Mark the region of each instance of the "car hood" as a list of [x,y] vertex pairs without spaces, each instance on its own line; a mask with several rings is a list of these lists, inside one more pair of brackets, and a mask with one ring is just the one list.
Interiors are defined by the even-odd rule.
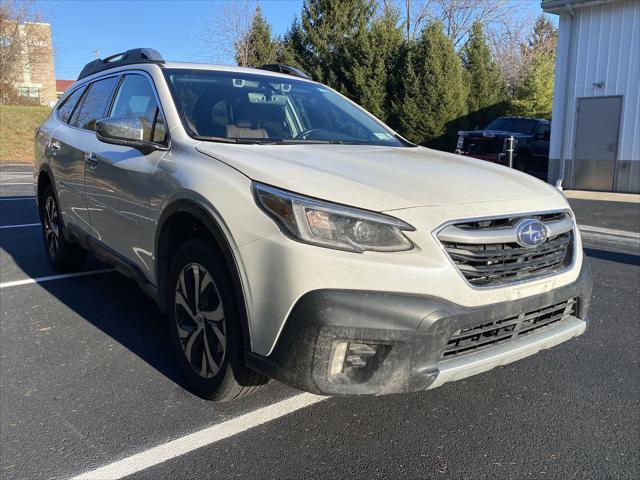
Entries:
[[487,162],[425,148],[340,145],[246,145],[203,142],[196,145],[197,150],[234,168],[253,180],[302,194],[343,204],[379,211],[386,211],[412,207],[482,202],[502,202],[510,200],[561,195],[555,188],[521,172]]

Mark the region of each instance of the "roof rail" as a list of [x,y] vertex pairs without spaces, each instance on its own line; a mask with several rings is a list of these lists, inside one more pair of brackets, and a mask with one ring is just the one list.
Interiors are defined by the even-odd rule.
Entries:
[[278,63],[274,64],[265,64],[260,67],[260,69],[270,71],[286,74],[306,79],[311,79],[310,76],[303,71],[294,67],[283,64]]
[[85,65],[78,77],[78,80],[98,72],[121,66],[132,64],[149,63],[161,64],[165,62],[160,53],[154,49],[150,48],[138,48],[128,50],[124,52],[113,55],[103,59],[97,59]]

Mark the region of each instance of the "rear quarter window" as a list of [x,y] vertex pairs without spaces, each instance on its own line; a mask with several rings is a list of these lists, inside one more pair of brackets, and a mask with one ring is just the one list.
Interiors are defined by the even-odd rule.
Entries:
[[67,123],[77,103],[85,89],[85,87],[80,87],[70,94],[58,108],[57,113],[58,117],[62,122]]

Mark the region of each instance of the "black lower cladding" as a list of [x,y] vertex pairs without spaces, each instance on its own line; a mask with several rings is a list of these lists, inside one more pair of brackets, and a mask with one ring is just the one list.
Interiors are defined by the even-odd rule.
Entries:
[[[590,272],[585,258],[578,280],[570,284],[545,293],[514,301],[509,301],[476,308],[465,307],[433,297],[374,292],[335,290],[320,290],[309,292],[297,302],[289,316],[272,354],[265,358],[248,352],[246,359],[248,366],[266,375],[305,391],[321,394],[375,395],[425,390],[438,375],[438,363],[451,336],[457,331],[483,323],[494,322],[572,299],[577,299],[579,310],[573,313],[586,321],[592,287]],[[338,355],[337,369],[332,370],[332,360]]]

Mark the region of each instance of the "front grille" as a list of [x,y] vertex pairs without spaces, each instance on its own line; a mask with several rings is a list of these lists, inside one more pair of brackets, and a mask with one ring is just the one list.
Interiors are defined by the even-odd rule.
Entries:
[[578,316],[578,300],[574,298],[561,302],[500,320],[476,325],[458,330],[452,334],[442,354],[442,358],[450,358],[497,345],[531,333],[537,330],[545,328],[554,323],[561,321],[571,315]]
[[[572,220],[566,212],[554,212],[546,214],[480,220],[458,223],[443,230],[438,236],[446,252],[469,283],[475,286],[491,286],[534,278],[555,273],[570,265],[573,258],[573,244],[574,237]],[[523,218],[534,218],[547,225],[549,235],[543,243],[534,247],[524,247],[518,244],[514,225]]]
[[463,150],[470,154],[484,155],[491,154],[497,154],[501,152],[503,140],[497,137],[477,137],[473,136],[463,138]]

